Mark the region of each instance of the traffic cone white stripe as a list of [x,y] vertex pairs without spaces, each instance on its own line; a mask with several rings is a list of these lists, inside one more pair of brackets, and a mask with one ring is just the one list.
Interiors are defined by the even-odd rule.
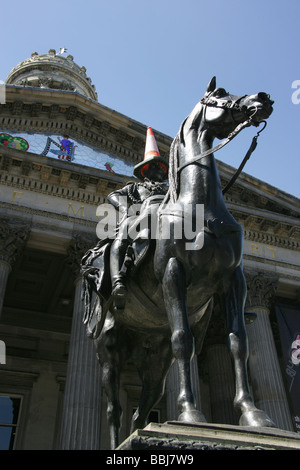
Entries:
[[150,158],[154,156],[160,156],[159,150],[154,136],[153,131],[151,127],[148,127],[147,130],[146,144],[145,151],[144,159]]

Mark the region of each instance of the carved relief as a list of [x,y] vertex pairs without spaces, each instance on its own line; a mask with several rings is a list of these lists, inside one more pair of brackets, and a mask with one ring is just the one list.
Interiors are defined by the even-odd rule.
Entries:
[[270,308],[275,295],[278,280],[277,276],[263,273],[262,272],[258,273],[249,271],[246,271],[245,274],[247,285],[248,290],[247,295],[246,307],[263,307]]
[[18,255],[23,248],[24,245],[28,238],[30,231],[30,226],[23,226],[19,227],[15,226],[11,226],[4,220],[0,220],[0,260],[4,261],[11,265],[14,263]]

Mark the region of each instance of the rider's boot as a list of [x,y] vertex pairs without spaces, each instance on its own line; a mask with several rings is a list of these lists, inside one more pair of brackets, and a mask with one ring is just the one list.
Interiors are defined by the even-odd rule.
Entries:
[[128,245],[128,241],[123,239],[116,239],[113,243],[111,248],[110,259],[110,266],[112,285],[112,294],[116,309],[119,311],[124,309],[127,291],[126,285],[125,274],[122,270],[123,265],[125,258],[126,252]]

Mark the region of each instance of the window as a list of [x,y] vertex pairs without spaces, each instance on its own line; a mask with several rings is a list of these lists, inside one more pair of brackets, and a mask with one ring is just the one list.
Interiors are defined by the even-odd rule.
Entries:
[[14,447],[14,443],[16,435],[19,414],[21,403],[21,398],[19,397],[0,395],[0,450],[12,450]]

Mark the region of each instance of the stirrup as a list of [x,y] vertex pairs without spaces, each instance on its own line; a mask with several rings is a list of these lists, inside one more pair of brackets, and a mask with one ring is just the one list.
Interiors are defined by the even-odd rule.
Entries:
[[127,291],[126,287],[122,281],[118,280],[115,284],[112,290],[112,295],[114,303],[115,308],[118,312],[122,312],[124,310],[125,306],[126,297]]
[[112,293],[113,297],[115,298],[115,297],[119,298],[121,297],[125,297],[127,291],[126,287],[122,281],[117,281],[113,288]]

